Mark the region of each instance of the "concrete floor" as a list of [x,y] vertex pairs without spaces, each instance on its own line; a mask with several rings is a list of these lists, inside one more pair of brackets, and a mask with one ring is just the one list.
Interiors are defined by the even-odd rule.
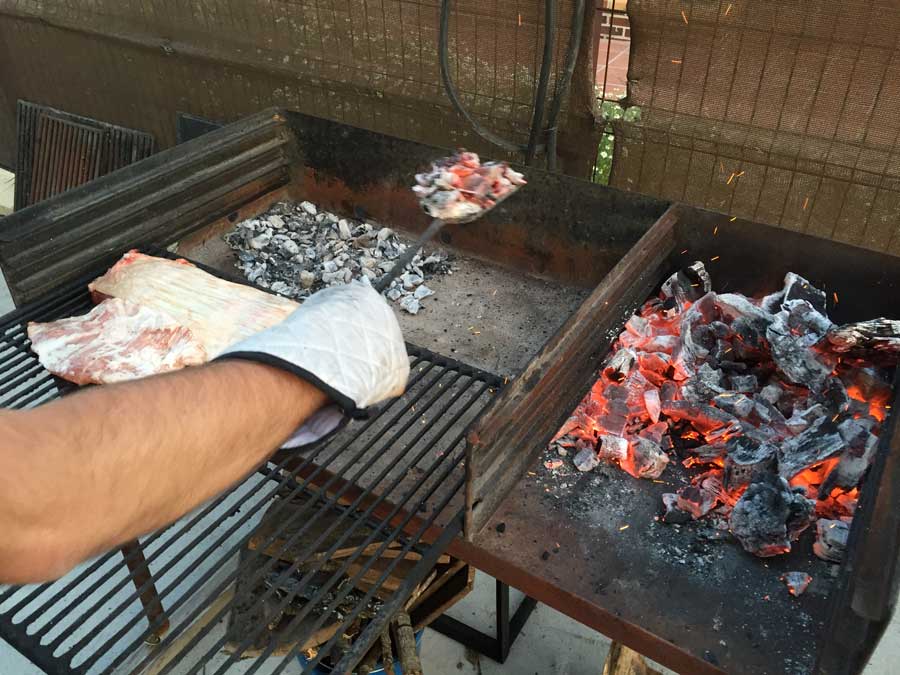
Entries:
[[[513,648],[506,664],[501,665],[471,652],[430,629],[426,633],[422,647],[423,664],[428,675],[492,674],[541,675],[552,673],[571,675],[599,675],[610,643],[605,637],[546,607],[539,604]],[[479,573],[473,592],[450,612],[452,616],[484,632],[493,631],[494,583],[490,577]],[[900,620],[895,619],[887,630],[872,660],[865,671],[865,675],[887,675],[900,672]],[[0,639],[0,675],[39,675],[39,671]],[[8,175],[0,170],[0,215],[12,206],[12,192]],[[0,279],[0,315],[10,311],[13,306],[5,286]],[[488,348],[482,356],[487,363],[496,357]],[[502,370],[514,365],[495,361],[492,365]],[[484,318],[488,313],[484,306],[475,310]],[[521,595],[514,592],[512,602],[515,608]],[[439,349],[446,345],[434,345]]]

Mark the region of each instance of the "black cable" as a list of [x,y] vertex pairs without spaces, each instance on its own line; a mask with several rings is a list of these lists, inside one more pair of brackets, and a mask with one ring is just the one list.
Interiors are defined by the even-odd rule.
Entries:
[[[450,0],[441,0],[441,7],[439,27],[439,60],[442,79],[445,90],[454,108],[471,126],[476,133],[487,141],[509,152],[527,152],[528,146],[512,142],[488,130],[469,114],[463,105],[450,75],[449,58],[449,32]],[[535,144],[534,153],[545,151],[545,144]],[[550,68],[546,60],[541,69]]]
[[543,126],[544,112],[549,82],[549,78],[555,44],[556,10],[556,0],[544,0],[545,9],[544,42],[541,66],[535,100],[528,144],[525,155],[525,164],[530,165],[534,159],[539,135]]
[[557,171],[557,140],[558,132],[557,123],[563,101],[566,97],[573,77],[580,45],[585,13],[585,0],[575,0],[575,5],[573,12],[569,43],[562,75],[558,81],[548,120],[547,159],[549,171],[553,172]]
[[486,140],[510,152],[520,152],[524,149],[518,144],[509,141],[486,129],[467,112],[459,98],[450,74],[448,49],[449,33],[450,0],[442,0],[441,7],[439,38],[439,56],[441,75],[446,92],[457,112],[466,119],[476,133]]

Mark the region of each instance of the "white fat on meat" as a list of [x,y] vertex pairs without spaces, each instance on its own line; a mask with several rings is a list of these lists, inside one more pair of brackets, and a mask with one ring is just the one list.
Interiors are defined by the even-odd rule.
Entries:
[[49,372],[77,384],[107,384],[131,380],[201,364],[207,361],[206,349],[190,330],[163,312],[117,298],[104,301],[87,314],[46,323],[29,323],[27,329],[32,348],[37,354],[41,363]]

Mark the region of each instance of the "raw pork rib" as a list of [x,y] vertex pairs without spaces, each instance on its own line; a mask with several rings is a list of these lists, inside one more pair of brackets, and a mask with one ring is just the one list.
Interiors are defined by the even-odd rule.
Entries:
[[78,384],[105,384],[135,379],[204,363],[207,359],[207,352],[190,330],[159,311],[124,300],[114,298],[102,302],[88,314],[47,323],[29,323],[27,330],[34,350],[47,370],[65,379]]
[[150,256],[131,250],[104,275],[90,284],[89,288],[98,298],[111,297],[120,298],[163,313],[180,325],[187,327],[204,347],[211,360],[230,345],[281,322],[299,306],[295,302],[246,286],[226,281],[205,272],[183,260],[176,261]]

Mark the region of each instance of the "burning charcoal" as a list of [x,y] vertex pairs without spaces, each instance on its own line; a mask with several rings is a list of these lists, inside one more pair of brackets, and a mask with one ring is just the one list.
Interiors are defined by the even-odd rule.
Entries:
[[750,484],[733,509],[729,521],[730,529],[746,551],[761,557],[768,557],[791,551],[791,544],[814,519],[815,502],[806,498],[801,487],[793,491],[785,479],[777,476],[763,475]]
[[698,402],[708,401],[718,395],[726,392],[724,385],[724,374],[719,370],[713,368],[707,363],[703,363],[697,370],[694,376],[690,378],[687,383],[682,388],[683,397],[687,400]]
[[652,422],[656,424],[659,420],[661,412],[661,403],[658,389],[652,388],[644,391],[643,397],[645,406],[648,414]]
[[758,388],[758,381],[756,376],[751,374],[752,375],[732,375],[729,379],[729,388],[733,391],[743,393],[747,393],[756,392]]
[[604,375],[611,380],[615,382],[622,382],[634,366],[637,360],[635,352],[630,349],[619,349],[612,357],[604,369]]
[[711,463],[725,456],[727,449],[725,443],[715,443],[711,444],[706,444],[687,450],[691,454],[690,465],[696,464],[698,459],[702,463]]
[[809,281],[794,273],[788,272],[785,277],[784,296],[782,303],[783,304],[793,300],[801,300],[807,302],[817,311],[823,314],[827,311],[826,295],[825,292],[813,286]]
[[598,466],[600,462],[596,452],[588,447],[578,452],[573,459],[576,468],[582,472],[587,472],[592,470]]
[[628,442],[624,437],[606,435],[599,436],[596,450],[599,459],[613,463],[621,463],[626,461],[628,456]]
[[825,344],[833,351],[841,353],[850,353],[871,357],[873,353],[882,354],[894,354],[900,351],[900,321],[880,318],[841,326],[833,327],[827,331]]
[[785,292],[783,288],[782,290],[765,296],[760,303],[760,307],[765,311],[771,314],[777,313],[780,309],[785,296]]
[[760,443],[746,436],[740,436],[729,440],[727,444],[724,471],[724,484],[726,489],[731,490],[750,483],[763,474],[774,474],[777,466],[775,446],[764,443]]
[[781,476],[787,479],[791,479],[800,472],[840,452],[844,447],[844,442],[836,426],[830,419],[820,418],[815,422],[804,432],[783,442],[778,449],[778,471]]
[[742,394],[723,393],[716,396],[713,401],[718,408],[739,418],[745,418],[755,409],[755,401]]
[[681,420],[689,420],[694,427],[703,434],[722,427],[737,420],[731,414],[709,405],[692,403],[685,401],[672,401],[663,403],[662,412],[672,419]]
[[805,592],[813,578],[809,574],[802,572],[794,571],[783,574],[781,579],[786,585],[790,594],[796,597],[801,595]]
[[668,455],[661,449],[659,445],[645,438],[640,437],[629,443],[629,451],[627,459],[621,463],[622,468],[631,475],[637,478],[655,479],[661,475],[669,461]]
[[692,517],[690,513],[678,507],[678,495],[671,493],[664,493],[661,497],[664,510],[662,515],[662,519],[665,523],[672,524],[683,524],[689,522]]
[[816,522],[816,540],[813,546],[813,552],[820,558],[829,562],[838,563],[842,561],[846,549],[849,532],[849,525],[842,520],[831,520],[822,518]]
[[722,315],[734,322],[739,319],[749,323],[754,332],[762,334],[773,321],[774,316],[756,305],[743,295],[728,293],[716,295],[715,303]]
[[754,397],[754,408],[753,412],[756,419],[763,424],[771,427],[783,435],[788,433],[788,428],[787,421],[779,409],[758,395]]
[[823,395],[824,399],[832,410],[843,412],[847,410],[850,403],[850,399],[845,385],[838,377],[830,377],[827,382]]
[[661,444],[663,437],[668,430],[668,425],[663,422],[657,422],[646,427],[639,432],[640,437],[653,441],[654,443]]
[[673,382],[665,382],[660,388],[660,401],[663,406],[676,400],[679,394],[679,386]]
[[707,514],[714,508],[717,503],[716,495],[696,486],[687,486],[680,489],[677,494],[677,504],[678,508],[690,514],[695,519],[701,518]]
[[717,317],[716,293],[709,292],[693,304],[683,315],[681,322],[681,360],[690,374],[709,356],[709,352],[715,343],[715,337],[708,329],[708,324]]
[[[863,433],[853,437],[848,443],[848,447],[843,451],[837,464],[828,475],[819,489],[819,499],[828,498],[835,488],[849,490],[858,486],[877,453],[879,438],[867,431],[863,431]],[[846,420],[850,423],[855,420]]]
[[454,155],[433,164],[430,173],[416,174],[417,185],[412,188],[419,198],[421,207],[433,217],[451,221],[475,216],[494,205],[514,192],[525,183],[524,177],[504,163],[489,162],[482,164],[476,153],[462,151]]

